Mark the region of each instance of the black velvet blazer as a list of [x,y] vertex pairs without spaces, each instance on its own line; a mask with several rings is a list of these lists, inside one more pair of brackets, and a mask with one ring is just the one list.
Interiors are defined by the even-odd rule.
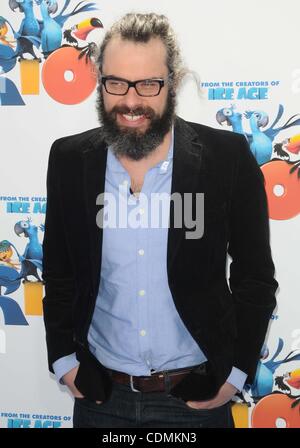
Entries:
[[[167,264],[169,285],[176,308],[185,325],[208,359],[214,381],[205,387],[208,396],[215,395],[228,376],[233,365],[248,374],[247,383],[253,382],[260,354],[272,312],[276,304],[275,293],[278,285],[274,277],[274,269],[269,242],[269,221],[263,175],[244,137],[239,134],[185,121],[177,116],[175,122],[172,184],[171,193],[204,193],[204,235],[198,239],[186,239],[185,233],[189,228],[176,228],[173,221],[174,209],[172,201],[170,207],[170,226],[168,232]],[[82,394],[92,399],[105,401],[110,396],[111,380],[105,369],[88,350],[87,335],[99,287],[103,230],[96,225],[96,215],[102,207],[96,204],[96,197],[104,191],[107,149],[99,127],[79,134],[58,139],[53,144],[50,152],[47,176],[47,205],[43,246],[43,279],[45,283],[45,296],[43,301],[49,366],[51,373],[53,361],[76,351],[80,366],[75,383]],[[186,400],[203,399],[203,377],[196,371],[188,374],[183,381],[173,388],[171,393]],[[229,253],[231,261],[229,275],[226,274]]]

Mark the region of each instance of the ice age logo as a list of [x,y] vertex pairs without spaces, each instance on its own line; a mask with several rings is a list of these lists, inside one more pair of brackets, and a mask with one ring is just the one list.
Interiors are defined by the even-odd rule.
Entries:
[[[43,283],[38,271],[42,271],[42,246],[38,239],[38,230],[44,231],[44,225],[42,224],[38,227],[31,222],[31,217],[26,220],[22,220],[17,222],[14,227],[15,232],[18,236],[22,235],[29,240],[22,255],[20,254],[14,244],[7,240],[0,241],[0,307],[2,311],[5,325],[29,325],[19,304],[12,298],[9,295],[16,291],[20,286],[22,281],[24,285],[25,297],[25,314],[32,315],[42,315],[42,303],[41,299],[42,283]],[[1,340],[4,345],[4,334],[3,331]],[[29,276],[33,277],[36,280],[29,280]],[[7,288],[3,294],[2,288]],[[17,258],[13,258],[14,252]],[[0,352],[2,351],[0,346]]]

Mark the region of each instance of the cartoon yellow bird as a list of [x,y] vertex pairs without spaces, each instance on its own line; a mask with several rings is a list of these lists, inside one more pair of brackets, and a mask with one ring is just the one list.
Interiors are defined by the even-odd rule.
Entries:
[[0,43],[9,47],[14,48],[14,46],[10,44],[17,42],[14,40],[8,40],[8,38],[6,36],[8,32],[8,27],[4,19],[2,21],[0,16]]
[[20,263],[12,261],[13,250],[12,249],[11,244],[6,240],[2,240],[4,241],[0,241],[0,264],[8,266],[13,267],[20,265]]

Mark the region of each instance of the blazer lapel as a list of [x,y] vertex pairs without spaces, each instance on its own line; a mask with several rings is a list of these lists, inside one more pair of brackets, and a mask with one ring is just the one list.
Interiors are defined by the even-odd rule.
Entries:
[[[184,193],[193,193],[193,203],[195,198],[195,192],[204,193],[205,189],[203,166],[203,145],[199,142],[197,133],[182,119],[177,117],[175,121],[174,132],[173,170],[171,189],[171,194],[175,193],[179,193],[182,201],[182,207],[184,211]],[[185,236],[185,232],[194,230],[184,227],[183,216],[182,217],[182,225],[179,229],[175,227],[174,218],[174,204],[171,200],[170,209],[170,215],[168,236],[167,259],[167,268],[169,277],[174,262],[177,250],[182,240]]]
[[90,249],[87,255],[89,255],[93,283],[94,293],[97,293],[99,287],[102,247],[103,229],[97,225],[96,218],[97,214],[103,206],[96,205],[96,200],[99,194],[104,192],[105,184],[105,176],[107,157],[107,147],[101,136],[101,128],[98,128],[98,132],[93,135],[90,139],[90,143],[83,152],[84,175],[83,184],[83,189],[85,197],[86,212],[88,223],[88,236]]

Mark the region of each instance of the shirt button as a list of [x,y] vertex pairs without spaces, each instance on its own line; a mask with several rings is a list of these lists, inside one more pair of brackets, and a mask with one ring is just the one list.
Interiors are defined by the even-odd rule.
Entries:
[[144,251],[145,250],[141,249],[138,251],[139,255],[144,255]]
[[139,212],[142,216],[143,215],[145,211],[142,207],[141,209],[140,207]]
[[145,294],[145,290],[140,290],[139,293],[140,296],[144,296]]
[[146,335],[146,331],[145,330],[141,330],[140,333],[141,336],[145,336]]

